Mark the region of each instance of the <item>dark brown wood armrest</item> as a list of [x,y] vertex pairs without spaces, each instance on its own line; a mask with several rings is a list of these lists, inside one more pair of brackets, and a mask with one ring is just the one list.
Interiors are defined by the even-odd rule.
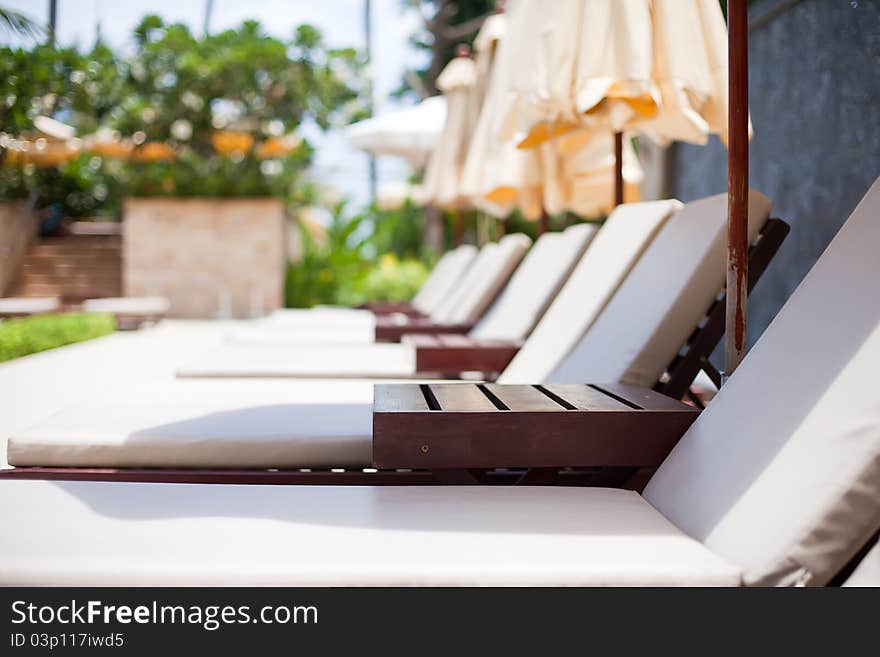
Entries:
[[374,395],[373,428],[373,464],[379,468],[417,468],[442,469],[516,467],[656,467],[662,462],[699,413],[697,409],[649,389],[617,384],[601,385],[548,385],[542,386],[456,383],[448,384],[376,385]]
[[522,341],[510,342],[478,340],[465,335],[445,334],[408,334],[403,336],[402,342],[416,348],[416,368],[419,373],[457,373],[470,371],[489,373],[499,373],[505,369],[521,347]]
[[383,316],[377,318],[375,332],[376,341],[399,342],[404,334],[466,334],[474,327],[470,324],[438,324],[427,318],[405,318],[401,316]]
[[410,317],[423,317],[422,313],[411,306],[409,302],[370,302],[360,306],[360,308],[369,310],[378,316],[397,314],[401,314]]

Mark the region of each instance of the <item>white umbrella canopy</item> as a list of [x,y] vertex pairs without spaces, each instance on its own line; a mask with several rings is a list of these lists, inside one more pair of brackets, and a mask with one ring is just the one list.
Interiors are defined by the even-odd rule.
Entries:
[[[500,42],[493,60],[488,90],[471,144],[463,177],[463,187],[476,206],[495,216],[503,216],[518,208],[526,218],[537,219],[545,212],[553,214],[568,210],[584,216],[594,216],[610,210],[611,191],[614,185],[614,149],[610,134],[594,141],[585,139],[542,143],[538,149],[526,150],[517,148],[505,123],[515,97],[509,90],[516,88],[520,74],[531,66],[534,59],[522,44],[557,8],[556,3],[520,0],[508,3],[506,14],[492,17],[497,21],[504,21],[503,31],[497,23],[491,27],[495,40]],[[629,200],[636,200],[636,185],[643,176],[634,151],[628,142],[624,150],[624,171],[629,187]],[[579,137],[584,131],[574,124],[571,128]]]
[[576,130],[618,132],[640,130],[663,144],[673,139],[704,145],[712,132],[727,140],[727,31],[718,0],[534,0],[528,3],[539,27],[525,33],[519,47],[536,55],[525,62],[513,84],[504,126],[521,148],[530,148]]
[[470,207],[468,197],[462,192],[461,179],[469,144],[477,118],[478,104],[474,101],[473,93],[477,80],[477,68],[469,54],[457,56],[446,66],[437,79],[437,87],[446,98],[447,108],[446,118],[439,141],[428,162],[419,200],[425,204],[449,210],[458,210]]
[[414,106],[388,113],[352,124],[345,129],[346,138],[353,147],[377,155],[387,155],[405,158],[415,166],[420,167],[424,165],[435,148],[442,132],[446,114],[446,100],[441,96],[435,96],[426,99]]

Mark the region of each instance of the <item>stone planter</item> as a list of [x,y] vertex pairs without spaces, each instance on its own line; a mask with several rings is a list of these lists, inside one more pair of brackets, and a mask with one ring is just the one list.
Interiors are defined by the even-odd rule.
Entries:
[[130,296],[164,296],[170,300],[169,318],[239,318],[257,316],[282,307],[285,263],[284,244],[284,206],[278,199],[207,199],[149,199],[135,198],[126,200],[124,207],[123,274],[125,295]]
[[37,217],[28,207],[26,201],[13,201],[9,202],[0,202],[0,296],[8,293],[18,272],[19,267],[26,251],[37,235],[38,227]]

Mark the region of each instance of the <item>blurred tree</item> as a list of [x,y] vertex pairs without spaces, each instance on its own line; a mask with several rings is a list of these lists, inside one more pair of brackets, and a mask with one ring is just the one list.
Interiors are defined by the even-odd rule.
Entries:
[[36,39],[44,33],[44,28],[26,15],[20,12],[10,9],[0,7],[0,28],[13,34]]
[[320,31],[309,25],[300,25],[289,42],[266,35],[257,21],[247,21],[238,28],[196,38],[183,24],[166,25],[158,16],[146,16],[135,29],[136,48],[128,69],[129,93],[112,115],[112,125],[127,135],[142,130],[148,140],[172,140],[184,142],[199,153],[212,150],[211,137],[215,130],[241,131],[256,136],[278,136],[292,131],[305,121],[312,121],[325,130],[332,122],[346,122],[363,117],[361,62],[355,50],[326,48]]
[[[82,137],[101,129],[114,130],[138,144],[156,142],[163,148],[173,147],[174,161],[136,161],[157,159],[137,156],[130,162],[85,154],[52,170],[27,165],[23,171],[4,170],[0,198],[21,197],[30,189],[39,190],[42,204],[59,204],[64,215],[118,214],[123,195],[208,196],[280,196],[295,204],[305,197],[297,191],[304,186],[301,176],[312,156],[312,147],[292,135],[304,122],[322,128],[364,117],[362,59],[355,50],[327,48],[320,31],[309,25],[298,26],[288,40],[267,36],[257,21],[244,22],[239,28],[199,37],[180,24],[166,25],[158,16],[145,16],[134,30],[134,52],[123,57],[99,40],[89,53],[37,44],[31,49],[1,47],[0,55],[0,140],[32,131],[35,117],[47,115],[75,126]],[[0,165],[6,150],[0,146]]]
[[411,43],[417,48],[430,53],[430,64],[421,70],[410,71],[401,91],[413,90],[423,97],[436,94],[436,78],[449,60],[453,57],[456,44],[464,42],[471,43],[486,16],[494,10],[495,0],[406,0],[406,5],[415,8],[422,18],[422,29],[411,37]]

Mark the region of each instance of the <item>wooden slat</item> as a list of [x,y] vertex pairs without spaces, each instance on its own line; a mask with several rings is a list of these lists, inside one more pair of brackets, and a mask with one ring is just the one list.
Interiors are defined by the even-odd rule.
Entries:
[[456,412],[462,412],[483,411],[494,412],[498,410],[486,396],[474,384],[432,384],[430,387],[443,411]]
[[595,411],[599,410],[626,411],[633,409],[610,396],[584,384],[545,384],[544,388],[560,397],[577,409]]
[[374,386],[374,412],[405,411],[430,411],[419,384],[385,384]]
[[643,409],[679,411],[690,409],[683,403],[650,389],[627,384],[615,383],[613,384],[598,384],[594,387],[617,396]]
[[510,385],[486,384],[486,389],[493,393],[499,399],[512,411],[554,411],[565,412],[565,409],[533,386],[523,385]]

